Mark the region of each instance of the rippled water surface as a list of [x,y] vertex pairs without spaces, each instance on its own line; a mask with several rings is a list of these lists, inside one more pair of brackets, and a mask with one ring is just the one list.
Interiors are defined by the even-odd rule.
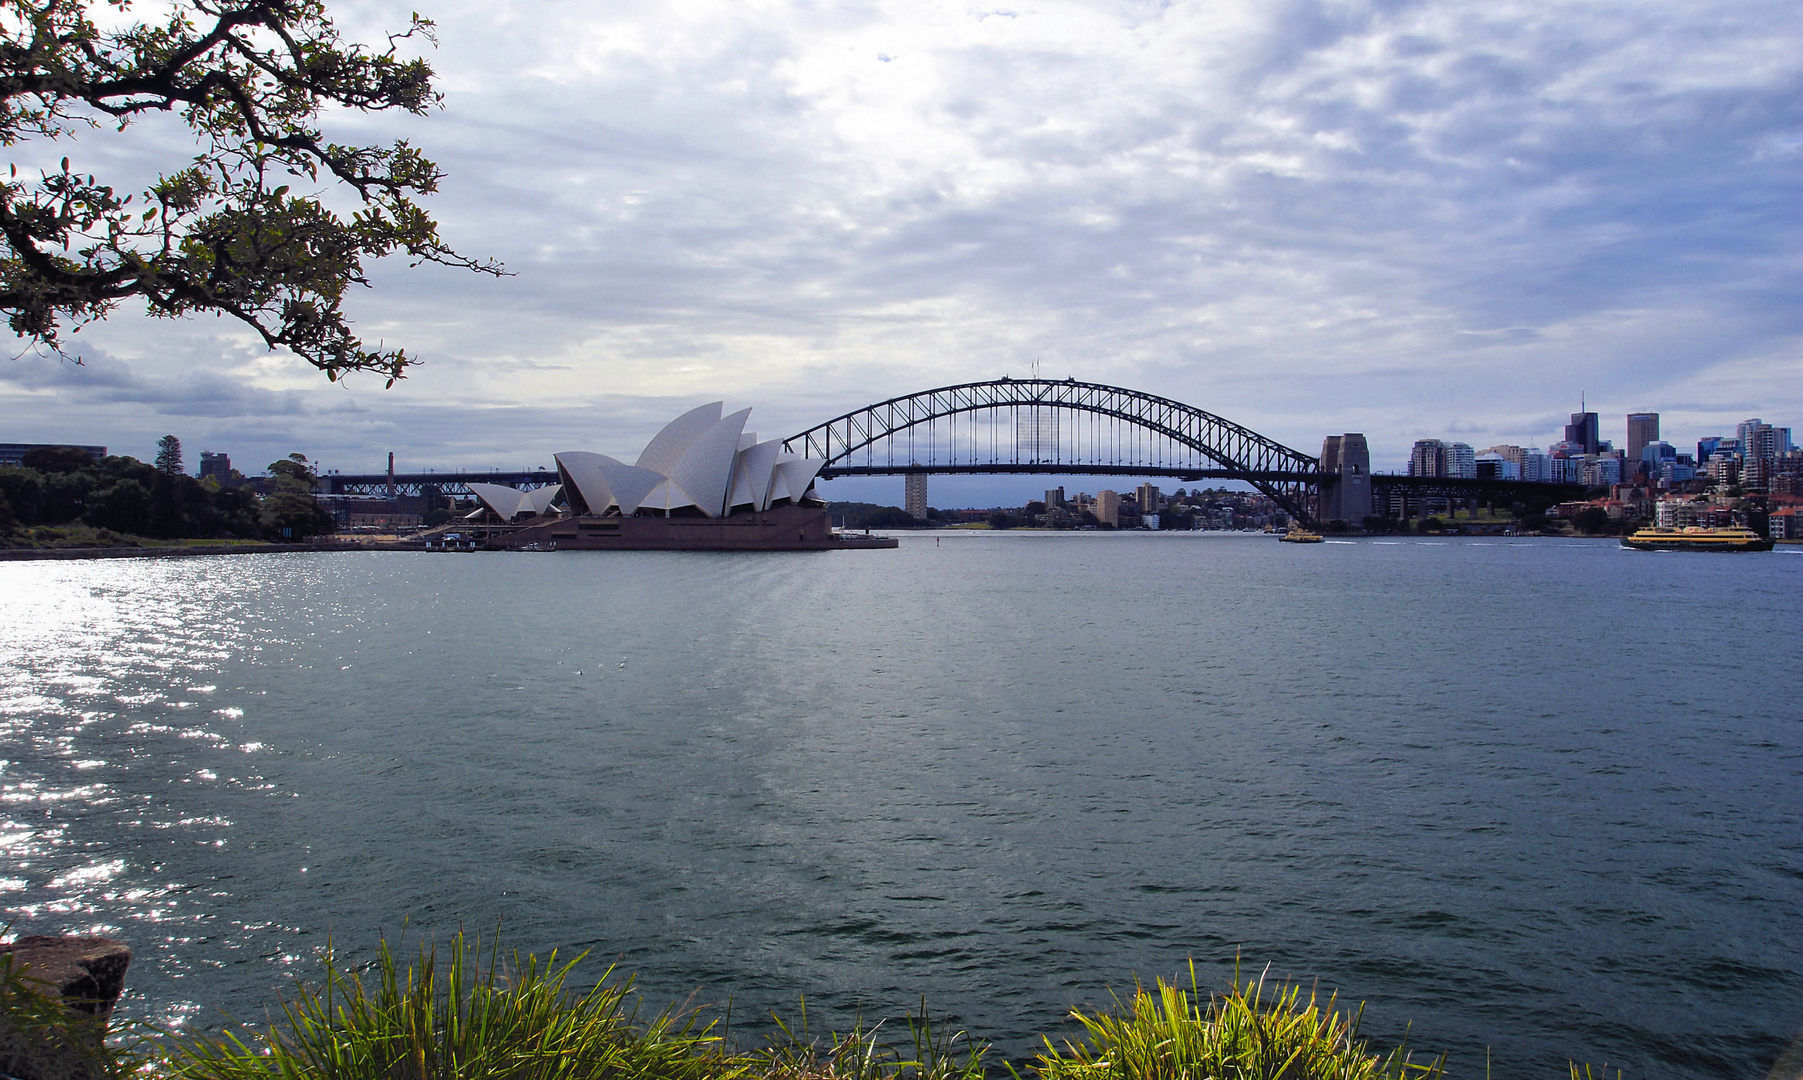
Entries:
[[652,1001],[733,1002],[734,1031],[806,994],[816,1024],[900,1013],[919,997],[1016,1055],[1078,1005],[1195,961],[1205,983],[1229,979],[1234,958],[1368,1002],[1366,1032],[1451,1056],[1456,1075],[1534,1075],[1562,1075],[1566,1058],[1623,1066],[1630,1076],[1761,1077],[1803,1025],[1803,556],[1648,555],[1588,542],[1361,542],[1297,548],[1254,536],[957,534],[905,536],[898,551],[723,556],[669,553],[269,555],[0,565],[0,893],[18,932],[112,932],[135,947],[127,1011],[199,1027],[260,1014],[327,938],[359,952],[387,933],[494,928],[521,950],[584,949],[635,974]]

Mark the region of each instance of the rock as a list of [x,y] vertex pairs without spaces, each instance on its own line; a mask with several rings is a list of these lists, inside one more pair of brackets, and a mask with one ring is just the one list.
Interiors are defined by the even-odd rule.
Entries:
[[105,1045],[108,1018],[120,995],[131,954],[126,944],[110,938],[27,936],[0,945],[0,960],[10,971],[0,992],[0,1072],[9,1080],[107,1080],[123,1073],[117,1059]]
[[131,959],[131,950],[123,941],[102,937],[28,935],[0,945],[0,954],[11,953],[24,968],[27,976],[47,984],[46,992],[53,988],[66,1004],[104,1021],[109,1017],[123,989],[125,974]]

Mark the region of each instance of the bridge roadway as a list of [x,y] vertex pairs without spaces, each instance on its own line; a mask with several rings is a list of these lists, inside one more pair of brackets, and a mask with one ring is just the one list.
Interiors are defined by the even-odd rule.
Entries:
[[[444,495],[458,497],[474,497],[468,486],[469,482],[488,483],[528,490],[559,483],[556,470],[539,469],[527,471],[456,471],[413,473],[397,473],[392,477],[395,495],[414,496],[422,494],[425,487],[434,486]],[[385,472],[364,474],[328,473],[320,478],[321,494],[385,498],[389,493],[390,476]]]

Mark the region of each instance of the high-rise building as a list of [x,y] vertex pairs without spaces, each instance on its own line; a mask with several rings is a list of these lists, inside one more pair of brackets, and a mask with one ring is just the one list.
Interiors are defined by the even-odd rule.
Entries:
[[1564,428],[1564,441],[1580,445],[1586,454],[1596,454],[1600,447],[1600,434],[1598,414],[1586,411],[1569,415],[1571,422]]
[[200,478],[214,477],[219,483],[224,484],[229,478],[232,470],[229,457],[226,453],[216,453],[203,450],[200,455],[198,474]]
[[1143,483],[1137,487],[1135,495],[1136,502],[1142,514],[1157,513],[1161,508],[1160,493],[1158,487],[1149,483]]
[[1467,444],[1458,442],[1444,443],[1444,472],[1439,474],[1447,477],[1467,479],[1476,477],[1475,454],[1473,448]]
[[1744,485],[1757,490],[1768,490],[1778,461],[1790,450],[1790,432],[1788,428],[1779,428],[1769,424],[1760,423],[1750,428],[1742,424],[1742,449]]
[[1409,475],[1427,477],[1476,478],[1476,453],[1469,444],[1431,439],[1417,440],[1411,452]]
[[1627,413],[1627,457],[1631,460],[1639,460],[1646,445],[1660,440],[1660,415],[1655,412]]
[[904,502],[904,509],[915,520],[924,522],[927,518],[927,474],[923,472],[913,472],[905,475]]
[[1064,490],[1061,486],[1053,489],[1047,489],[1044,494],[1044,505],[1048,511],[1061,507],[1066,503]]
[[1445,444],[1436,439],[1422,439],[1415,442],[1411,451],[1408,476],[1436,477],[1444,475]]
[[1744,455],[1749,447],[1751,433],[1765,424],[1760,418],[1751,418],[1740,423],[1737,427],[1736,436],[1740,452]]
[[1548,455],[1537,448],[1528,448],[1520,464],[1520,475],[1523,480],[1539,482],[1549,481],[1552,477]]
[[1094,513],[1100,523],[1118,527],[1120,519],[1120,497],[1117,492],[1105,489],[1097,493],[1094,505]]

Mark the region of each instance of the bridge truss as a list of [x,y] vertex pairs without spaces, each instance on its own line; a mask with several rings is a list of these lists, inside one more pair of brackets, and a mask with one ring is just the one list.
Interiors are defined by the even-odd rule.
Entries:
[[1319,459],[1198,408],[1151,394],[1085,381],[1005,378],[944,387],[894,398],[850,412],[785,440],[785,450],[826,460],[821,478],[860,475],[1020,473],[1169,476],[1187,480],[1226,479],[1248,482],[1297,519],[1314,521],[1321,478]]
[[459,471],[387,474],[383,473],[349,474],[329,473],[319,477],[322,494],[369,498],[385,497],[391,494],[402,496],[419,496],[429,488],[454,498],[474,498],[468,483],[481,482],[528,490],[560,482],[556,471],[539,469],[527,471]]

